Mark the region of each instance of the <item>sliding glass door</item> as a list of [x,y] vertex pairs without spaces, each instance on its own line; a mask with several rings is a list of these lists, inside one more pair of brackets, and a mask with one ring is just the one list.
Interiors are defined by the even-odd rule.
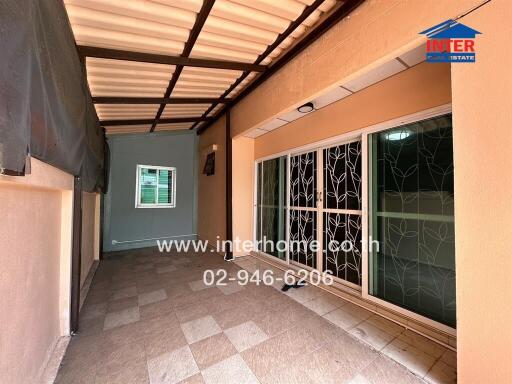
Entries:
[[383,300],[451,327],[455,327],[455,275],[454,218],[453,156],[452,120],[449,114],[374,133],[368,136],[369,162],[369,197],[370,201],[369,224],[369,237],[379,243],[373,246],[369,254],[369,294]]
[[[390,123],[370,128],[351,138],[331,142],[328,146],[309,147],[305,150],[257,163],[256,224],[256,240],[287,241],[287,250],[271,249],[259,243],[258,250],[299,267],[333,274],[334,281],[362,291],[363,298],[451,332],[455,325],[455,271],[452,114],[436,115],[428,111],[429,118],[407,117],[412,123],[401,125]],[[442,114],[450,110],[443,106]],[[309,247],[314,241],[318,247]]]
[[312,268],[317,268],[317,253],[310,246],[312,242],[317,240],[317,221],[318,217],[317,210],[317,151],[313,151],[290,156],[290,191],[289,202],[290,206],[289,223],[289,256],[290,260],[301,265]]
[[285,247],[278,247],[277,244],[286,242],[286,193],[287,157],[283,156],[258,163],[257,170],[257,190],[256,215],[257,219],[256,226],[256,239],[258,242],[258,250],[286,261],[286,251]]
[[322,261],[323,271],[329,271],[336,277],[347,282],[360,286],[362,275],[362,261],[361,244],[362,228],[361,141],[357,140],[346,144],[326,148],[322,150],[323,168],[322,180],[323,184],[322,203],[323,222],[322,227],[323,243]]

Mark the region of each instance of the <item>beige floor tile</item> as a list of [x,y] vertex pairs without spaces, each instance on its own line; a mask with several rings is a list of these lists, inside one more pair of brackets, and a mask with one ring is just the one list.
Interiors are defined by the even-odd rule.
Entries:
[[322,291],[319,289],[309,285],[299,288],[292,288],[285,292],[284,294],[297,302],[302,303],[312,300],[318,297],[322,294]]
[[311,312],[301,305],[294,302],[280,308],[276,308],[272,311],[266,312],[262,312],[254,321],[267,335],[272,336],[279,334],[294,327],[299,322],[310,316]]
[[257,345],[268,339],[268,335],[263,332],[253,321],[248,321],[232,328],[225,330],[224,332],[231,342],[235,347],[238,352],[241,352]]
[[165,328],[164,328],[159,332],[153,332],[145,336],[144,339],[145,348],[148,359],[178,349],[187,345],[187,342],[180,327],[174,326],[170,326]]
[[434,365],[429,371],[425,377],[425,379],[428,383],[437,384],[455,384],[457,381],[457,373],[455,368],[447,364],[442,361],[437,361]]
[[106,330],[124,325],[132,323],[140,320],[139,307],[131,307],[118,312],[113,312],[107,314],[104,321],[103,330]]
[[372,312],[368,310],[350,302],[347,303],[347,304],[342,307],[342,310],[348,313],[353,316],[361,319],[362,320],[366,320],[372,316],[373,314]]
[[374,314],[369,318],[365,321],[377,327],[383,331],[395,337],[401,334],[405,329],[404,327],[394,322]]
[[447,349],[443,355],[442,355],[440,360],[446,364],[454,368],[457,368],[457,353],[451,350]]
[[226,336],[222,333],[212,336],[190,345],[190,348],[195,359],[200,369],[203,370],[237,353],[236,349]]
[[429,339],[410,330],[406,330],[398,336],[399,339],[406,343],[411,345],[429,355],[437,358],[441,357],[447,349],[443,346]]
[[201,340],[214,335],[222,331],[220,327],[212,316],[209,315],[204,317],[187,322],[180,325],[187,341],[190,344]]
[[352,384],[424,384],[424,381],[410,372],[404,367],[384,356],[378,356],[375,360],[352,379],[349,383]]
[[125,309],[138,306],[138,300],[136,296],[132,297],[128,297],[116,300],[110,301],[108,303],[107,313],[114,312],[118,312]]
[[160,289],[158,290],[157,290],[145,293],[142,293],[138,295],[138,302],[139,306],[142,306],[162,301],[167,299],[167,295],[165,290],[164,289]]
[[150,381],[151,384],[175,384],[192,376],[198,373],[199,369],[193,357],[189,347],[185,345],[185,347],[169,352],[148,360],[147,362]]
[[96,377],[95,384],[149,384],[149,378],[148,374],[146,361],[135,364],[129,365],[120,371],[114,372],[109,372],[98,374]]
[[429,355],[423,351],[411,345],[406,343],[398,338],[396,338],[381,351],[383,353],[404,366],[417,375],[423,378],[433,365],[436,360],[433,356]]
[[124,287],[124,288],[113,291],[110,297],[110,300],[117,300],[130,297],[137,296],[137,289],[135,285],[129,285],[131,286]]
[[228,295],[229,295],[236,292],[242,291],[244,288],[244,286],[240,284],[236,281],[231,281],[226,283],[226,285],[217,285],[217,287],[223,294]]
[[137,342],[122,345],[120,346],[107,346],[105,350],[101,354],[99,361],[97,374],[101,376],[105,376],[109,374],[113,374],[121,371],[125,371],[131,368],[132,366],[145,363],[146,361],[145,351],[143,342]]
[[311,334],[309,330],[296,326],[257,345],[241,353],[243,358],[257,377],[261,378],[278,368],[281,368],[289,365],[290,361],[294,361],[298,356],[306,354],[318,348],[320,344],[318,340]]
[[241,324],[254,319],[266,313],[263,309],[258,310],[257,308],[248,307],[241,304],[239,307],[218,313],[215,313],[213,316],[219,325],[223,330],[234,327]]
[[238,354],[230,357],[208,368],[202,372],[203,377],[206,384],[259,384],[259,382],[253,373],[242,358]]
[[315,384],[305,373],[296,367],[290,367],[286,366],[281,368],[279,368],[272,371],[263,377],[259,379],[262,384]]
[[156,273],[162,274],[176,271],[177,270],[176,266],[172,265],[168,265],[168,266],[157,267],[156,271],[158,272]]
[[[155,249],[120,252],[114,259],[104,259],[100,264],[83,307],[79,333],[71,340],[55,383],[89,384],[114,383],[165,383],[200,384],[205,382],[255,382],[257,377],[263,384],[324,384],[344,382],[355,384],[415,384],[423,382],[403,366],[378,353],[343,330],[340,325],[379,349],[389,338],[400,336],[382,350],[427,379],[432,383],[451,383],[456,379],[456,354],[395,324],[334,296],[310,286],[293,290],[286,295],[271,287],[249,284],[237,290],[237,283],[230,284],[224,291],[217,287],[200,289],[203,270],[225,268],[232,277],[238,270],[238,265],[225,263],[216,255],[189,255],[173,252],[166,261]],[[255,269],[266,270],[265,263],[253,263]],[[154,302],[162,297],[153,292],[163,290],[167,298]],[[204,380],[199,368],[206,372],[209,381]],[[144,305],[138,307],[139,294]]]
[[396,337],[389,334],[372,324],[366,321],[357,325],[348,332],[358,339],[368,344],[377,350],[380,350],[386,346],[390,342]]
[[179,322],[175,314],[173,312],[157,317],[147,319],[141,322],[144,330],[145,335],[149,335],[158,334],[167,329],[172,328],[179,328]]
[[80,313],[80,319],[85,320],[95,319],[99,317],[105,316],[107,312],[108,304],[107,302],[102,302],[104,303],[93,304],[86,306],[83,307]]
[[347,334],[342,334],[328,343],[320,350],[321,354],[313,355],[316,359],[317,364],[321,366],[324,358],[326,362],[323,367],[316,368],[311,363],[307,363],[307,359],[303,358],[303,363],[299,361],[300,366],[308,367],[307,375],[314,380],[320,373],[325,371],[325,366],[331,366],[331,373],[326,374],[328,378],[333,376],[347,380],[354,376],[358,372],[366,367],[380,355],[369,348],[364,344],[359,342]]
[[361,318],[357,317],[350,313],[343,310],[343,307],[335,310],[324,315],[323,317],[331,322],[336,325],[345,330],[349,330],[355,326],[363,321]]
[[195,292],[214,287],[216,285],[207,285],[205,284],[203,279],[199,280],[197,280],[189,282],[188,284],[192,290],[193,291]]
[[347,303],[338,299],[332,295],[328,294],[323,294],[318,297],[314,299],[304,302],[303,305],[311,310],[317,314],[321,316],[338,308],[342,306]]
[[204,381],[201,373],[199,373],[197,374],[192,376],[180,382],[179,384],[204,384]]
[[178,319],[181,323],[187,322],[195,319],[209,315],[210,313],[209,307],[207,302],[199,302],[179,307],[175,307],[175,312]]
[[134,322],[122,326],[113,328],[101,333],[98,337],[100,341],[95,344],[98,349],[111,348],[116,348],[123,345],[136,342],[143,341],[144,337],[144,330],[141,322]]
[[139,307],[140,316],[141,320],[149,319],[166,315],[174,313],[174,308],[172,299],[168,299],[170,298],[164,300],[153,303]]

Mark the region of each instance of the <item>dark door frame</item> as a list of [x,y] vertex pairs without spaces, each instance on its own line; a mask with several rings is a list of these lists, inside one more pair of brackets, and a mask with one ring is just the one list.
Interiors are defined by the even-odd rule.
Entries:
[[82,225],[82,182],[79,176],[74,176],[73,201],[72,237],[71,282],[71,295],[70,318],[70,331],[72,335],[77,332],[79,327],[80,294],[81,262]]

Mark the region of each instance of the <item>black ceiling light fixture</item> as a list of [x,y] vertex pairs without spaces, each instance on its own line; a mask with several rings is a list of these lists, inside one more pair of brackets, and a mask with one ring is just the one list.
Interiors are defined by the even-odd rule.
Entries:
[[307,113],[311,112],[315,110],[314,105],[312,102],[309,102],[297,108],[297,111],[301,113]]

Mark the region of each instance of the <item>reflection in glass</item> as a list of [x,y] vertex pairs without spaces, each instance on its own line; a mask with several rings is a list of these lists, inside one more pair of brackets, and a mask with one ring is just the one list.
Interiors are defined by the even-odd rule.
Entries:
[[370,294],[444,324],[455,327],[455,265],[454,230],[453,144],[451,114],[379,132],[369,136],[369,190],[371,198],[370,237],[379,242],[379,251],[374,246],[370,253],[369,266]]
[[278,249],[277,245],[278,241],[285,242],[286,202],[286,168],[287,158],[285,156],[269,160],[258,163],[257,174],[257,218],[256,239],[260,242],[258,246],[258,250],[286,261],[286,253],[283,247]]

